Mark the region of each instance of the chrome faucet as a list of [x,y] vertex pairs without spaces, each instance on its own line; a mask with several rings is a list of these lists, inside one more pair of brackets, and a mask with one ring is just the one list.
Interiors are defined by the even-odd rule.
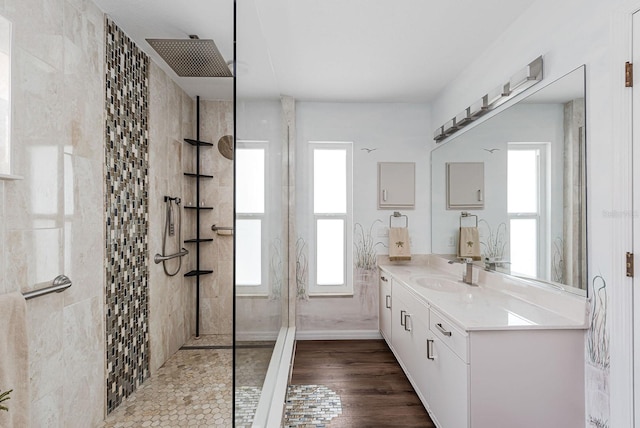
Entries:
[[463,277],[462,281],[469,285],[476,285],[473,282],[473,258],[462,258],[459,260],[451,260],[447,263],[452,264],[456,262],[460,263],[464,263],[466,267]]
[[506,267],[503,265],[510,264],[510,262],[503,260],[498,260],[487,258],[485,258],[485,270],[488,271],[497,271],[498,266],[499,267]]

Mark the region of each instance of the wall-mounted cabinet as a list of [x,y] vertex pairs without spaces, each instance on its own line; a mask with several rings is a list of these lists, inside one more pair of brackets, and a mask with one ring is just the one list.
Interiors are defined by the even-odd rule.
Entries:
[[415,163],[411,162],[380,162],[378,165],[378,209],[413,209],[415,206]]
[[451,162],[446,164],[447,202],[446,208],[449,210],[470,209],[484,209],[484,162]]

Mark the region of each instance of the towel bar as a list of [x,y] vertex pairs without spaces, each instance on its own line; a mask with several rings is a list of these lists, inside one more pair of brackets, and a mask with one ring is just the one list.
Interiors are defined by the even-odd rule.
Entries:
[[396,218],[400,217],[404,217],[405,219],[405,227],[408,228],[408,217],[407,215],[403,215],[399,212],[395,211],[389,218],[389,227],[392,227],[392,218],[396,217]]
[[171,255],[167,255],[155,254],[154,258],[154,262],[155,264],[159,264],[160,262],[168,260],[179,257],[182,257],[190,253],[189,252],[189,251],[184,248],[181,249],[183,250],[179,252]]
[[28,292],[23,294],[25,300],[27,300],[55,292],[61,292],[72,286],[72,283],[70,279],[64,275],[58,275],[52,282],[52,286],[46,287],[41,289]]
[[211,230],[214,231],[233,231],[233,227],[217,226],[215,224],[211,226]]
[[470,213],[468,212],[463,211],[460,215],[460,227],[462,227],[462,218],[470,217],[474,217],[475,219],[475,226],[478,227],[478,216]]

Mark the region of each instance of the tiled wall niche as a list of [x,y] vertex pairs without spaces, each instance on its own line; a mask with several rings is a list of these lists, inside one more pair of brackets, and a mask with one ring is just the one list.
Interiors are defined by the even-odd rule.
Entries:
[[105,73],[106,77],[105,178],[106,251],[105,256],[106,282],[106,305],[107,413],[114,409],[140,385],[149,374],[148,279],[148,223],[149,217],[148,190],[148,91],[149,59],[108,17],[105,22],[106,48]]

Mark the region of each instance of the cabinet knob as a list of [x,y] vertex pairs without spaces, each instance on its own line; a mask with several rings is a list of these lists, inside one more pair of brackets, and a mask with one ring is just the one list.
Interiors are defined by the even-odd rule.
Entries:
[[391,309],[391,297],[390,295],[386,295],[385,298],[386,298],[385,302],[385,306],[387,309]]
[[405,310],[401,310],[400,313],[400,322],[401,326],[405,327],[405,316],[406,312]]

